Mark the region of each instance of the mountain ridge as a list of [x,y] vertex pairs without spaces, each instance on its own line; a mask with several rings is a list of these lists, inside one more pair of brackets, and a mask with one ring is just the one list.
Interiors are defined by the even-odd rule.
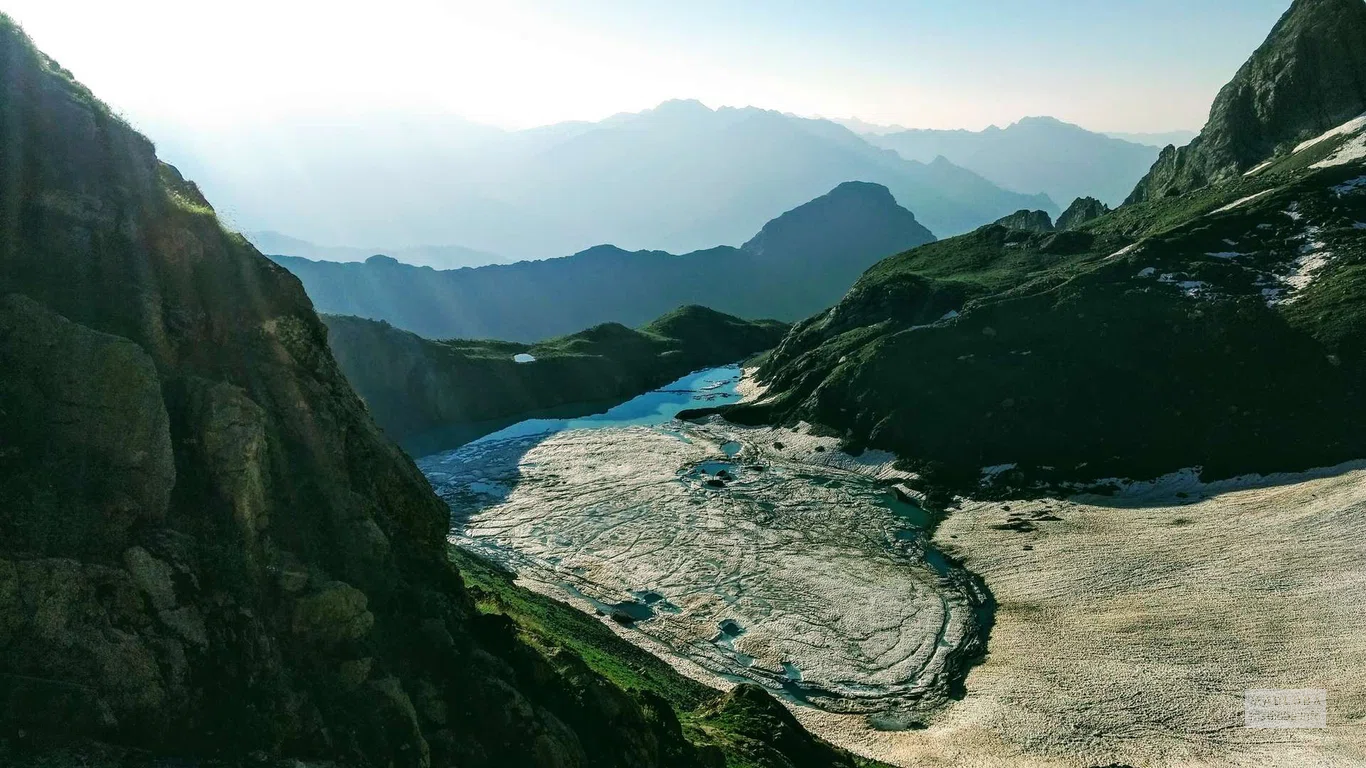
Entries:
[[[953,494],[993,496],[1106,487],[1115,478],[1147,479],[1193,467],[1207,479],[1323,467],[1366,455],[1359,384],[1366,374],[1366,285],[1361,279],[1366,247],[1366,121],[1358,119],[1304,142],[1320,125],[1294,127],[1279,140],[1237,160],[1234,173],[1107,210],[1096,200],[1079,200],[1069,207],[1067,231],[1048,231],[1046,213],[1025,210],[976,231],[912,249],[873,265],[834,308],[797,324],[758,372],[769,387],[764,401],[723,409],[726,417],[745,423],[811,424],[843,436],[850,451],[872,446],[896,452],[920,477],[917,485],[945,502]],[[1284,42],[1282,32],[1308,28],[1314,34],[1296,34],[1296,56],[1305,61],[1329,60],[1363,4],[1350,0],[1353,16],[1312,15],[1341,6],[1341,0],[1298,0],[1219,98],[1242,92],[1251,72]],[[1203,141],[1178,152],[1169,148],[1155,166],[1149,184],[1176,158],[1198,157]],[[1318,94],[1326,83],[1313,80],[1281,86]],[[1323,120],[1334,120],[1356,108],[1351,102]],[[1286,91],[1274,97],[1291,104],[1303,96]],[[1339,71],[1330,66],[1323,75],[1332,84]]]
[[338,264],[272,257],[299,276],[319,311],[380,319],[428,338],[493,338],[514,341],[536,341],[610,321],[636,327],[681,305],[698,304],[745,318],[793,321],[835,301],[846,286],[878,258],[933,239],[933,235],[880,184],[846,183],[773,219],[741,248],[721,246],[680,255],[657,251],[630,252],[611,245],[598,245],[567,257],[442,272],[375,260],[360,264]]
[[[1096,133],[1052,117],[1038,116],[1022,118],[1003,128],[993,125],[980,131],[917,129],[864,136],[872,144],[892,149],[911,160],[931,161],[938,156],[975,172],[1008,189],[1041,191],[1059,205],[1079,197],[1093,196],[1113,205],[1120,203],[1132,187],[1132,182],[1142,176],[1159,154],[1154,148]],[[1042,208],[1055,217],[1059,211],[1036,205],[1028,208]]]
[[679,103],[592,123],[563,124],[502,134],[472,144],[443,145],[438,131],[403,125],[368,132],[343,121],[200,138],[167,129],[160,141],[171,149],[170,157],[193,171],[207,193],[245,229],[281,231],[310,242],[406,247],[428,243],[452,243],[514,259],[537,259],[581,250],[597,242],[614,242],[629,250],[654,248],[683,253],[716,244],[738,245],[767,221],[849,179],[881,183],[935,233],[963,232],[1022,207],[1053,209],[1057,205],[1033,191],[1009,192],[966,169],[914,163],[875,146],[835,123],[752,108],[709,108]]
[[[332,315],[323,316],[339,366],[367,404],[377,423],[412,454],[420,457],[450,448],[549,409],[583,405],[590,411],[619,403],[668,383],[695,370],[737,362],[777,345],[788,326],[774,321],[746,321],[699,306],[685,306],[662,316],[636,330],[610,322],[569,335],[532,344],[471,340],[429,340],[379,321]],[[526,354],[525,363],[513,359]]]
[[1166,147],[1147,175],[1137,184],[1125,202],[1141,202],[1229,180],[1298,142],[1316,136],[1366,112],[1366,4],[1358,0],[1295,0],[1266,38],[1217,95],[1201,133],[1184,148]]

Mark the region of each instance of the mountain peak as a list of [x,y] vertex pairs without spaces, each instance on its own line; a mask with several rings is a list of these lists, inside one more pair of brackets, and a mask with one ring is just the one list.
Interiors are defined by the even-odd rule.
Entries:
[[1069,230],[1074,229],[1092,220],[1110,212],[1111,209],[1102,202],[1093,197],[1078,197],[1056,221],[1056,229],[1061,230]]
[[859,181],[843,182],[824,195],[786,212],[766,224],[756,236],[743,245],[742,249],[756,255],[806,253],[814,255],[847,248],[849,242],[865,242],[870,239],[886,241],[886,256],[934,240],[934,236],[916,220],[914,214],[899,205],[889,190],[883,185]]
[[1272,32],[1215,98],[1208,121],[1197,138],[1180,150],[1165,150],[1128,199],[1128,203],[1163,197],[1232,179],[1289,145],[1318,135],[1366,112],[1366,4],[1360,0],[1296,0],[1273,28]]
[[695,99],[669,99],[646,111],[653,114],[686,115],[710,114],[715,112],[700,101]]
[[1012,229],[1034,232],[1046,233],[1055,231],[1055,225],[1046,211],[1022,209],[1002,218],[995,222],[990,226],[1002,226]]

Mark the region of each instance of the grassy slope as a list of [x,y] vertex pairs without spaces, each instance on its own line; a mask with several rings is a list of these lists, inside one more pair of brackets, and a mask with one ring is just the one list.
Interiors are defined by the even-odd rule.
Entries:
[[[579,333],[530,345],[503,341],[428,340],[381,322],[348,317],[326,316],[330,343],[342,368],[381,426],[415,452],[423,452],[430,435],[460,430],[465,440],[499,427],[498,420],[519,420],[552,408],[574,404],[618,402],[667,383],[696,369],[739,361],[777,344],[788,326],[772,321],[746,321],[693,305],[676,310],[638,330],[607,323]],[[535,363],[516,363],[512,357],[520,352],[534,355]]]
[[[1301,468],[1366,454],[1361,427],[1366,420],[1354,392],[1366,367],[1361,352],[1366,335],[1366,248],[1356,222],[1366,221],[1366,195],[1337,195],[1330,188],[1363,173],[1360,165],[1310,172],[1306,167],[1334,150],[1336,141],[1281,160],[1262,174],[1182,196],[1122,208],[1071,233],[1050,236],[992,227],[909,251],[878,263],[832,311],[797,325],[762,371],[780,395],[771,405],[732,411],[737,420],[811,419],[845,433],[852,443],[889,447],[958,488],[974,484],[979,467],[1019,462],[1022,473],[1002,478],[1009,482],[1151,475],[1199,464],[1214,475]],[[1333,252],[1332,264],[1294,303],[1268,307],[1260,291],[1271,275],[1284,274],[1302,247],[1317,237]],[[1175,282],[1204,282],[1199,299],[1185,294]],[[1215,210],[1260,191],[1267,194],[1224,213]],[[1227,251],[1247,252],[1234,260],[1207,255]],[[937,322],[948,309],[962,316]],[[1286,213],[1294,205],[1303,224]]]
[[620,638],[599,619],[568,605],[514,586],[510,573],[454,547],[450,555],[461,571],[482,612],[507,616],[516,626],[521,637],[551,659],[566,651],[583,660],[591,669],[622,688],[661,698],[678,714],[686,736],[696,744],[715,746],[725,754],[727,768],[776,768],[780,766],[856,766],[874,768],[883,764],[849,755],[802,733],[794,738],[790,728],[775,725],[786,713],[770,698],[757,699],[751,696],[728,696],[678,673],[662,660]]

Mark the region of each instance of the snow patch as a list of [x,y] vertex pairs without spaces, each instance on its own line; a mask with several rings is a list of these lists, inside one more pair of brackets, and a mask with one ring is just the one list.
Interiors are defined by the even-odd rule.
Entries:
[[1134,243],[1119,250],[1107,257],[1107,260],[1121,257],[1133,252],[1133,251],[1139,247],[1140,243]]
[[1147,267],[1139,271],[1136,277],[1143,278],[1147,278],[1152,276],[1156,271],[1154,267]]
[[1163,273],[1158,279],[1160,283],[1172,284],[1178,287],[1187,296],[1193,298],[1197,298],[1205,292],[1209,285],[1203,281],[1187,280],[1177,280],[1174,273]]
[[1332,167],[1366,159],[1366,133],[1363,133],[1342,145],[1334,154],[1322,161],[1315,163],[1310,167],[1317,169]]
[[1268,189],[1240,199],[1211,212],[1213,214],[1223,213],[1234,209],[1268,194],[1274,190]]
[[1341,125],[1327,131],[1315,138],[1303,142],[1296,147],[1293,154],[1297,154],[1332,137],[1356,133],[1366,129],[1366,114],[1363,114]]
[[981,476],[979,482],[982,485],[988,485],[996,479],[1000,474],[1013,470],[1019,465],[1016,463],[1010,463],[983,467],[981,470]]
[[1243,174],[1245,177],[1254,175],[1265,169],[1274,163],[1274,159],[1264,162],[1247,171]]
[[1333,254],[1324,242],[1317,239],[1322,229],[1316,226],[1308,226],[1301,238],[1307,241],[1299,250],[1299,255],[1292,264],[1290,270],[1286,275],[1278,276],[1279,287],[1262,289],[1262,293],[1269,306],[1294,303],[1304,289],[1311,285],[1321,272],[1332,260]]
[[531,363],[536,361],[536,359],[533,355],[526,353],[519,353],[513,356],[513,361],[517,363]]
[[1228,252],[1207,252],[1205,255],[1209,257],[1224,259],[1233,259],[1247,255],[1240,252],[1226,251]]
[[1355,222],[1353,226],[1357,229],[1366,230],[1366,222]]
[[1336,195],[1341,196],[1357,192],[1366,192],[1366,175],[1347,181],[1339,185],[1333,187],[1332,190]]

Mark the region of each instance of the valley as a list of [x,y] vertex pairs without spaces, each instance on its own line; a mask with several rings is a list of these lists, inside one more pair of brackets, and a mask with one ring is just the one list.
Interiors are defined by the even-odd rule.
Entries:
[[587,420],[529,422],[418,462],[454,515],[453,543],[516,571],[519,583],[609,616],[628,638],[671,659],[680,669],[713,682],[757,681],[790,700],[825,711],[865,713],[887,728],[909,728],[949,700],[986,644],[992,602],[978,580],[927,544],[936,519],[894,487],[901,474],[890,467],[890,455],[841,456],[833,441],[797,430],[743,429],[717,421],[696,425],[669,418],[682,406],[728,399],[739,369],[715,369]]
[[[1172,102],[1214,96],[1203,129],[1167,147],[1134,144],[1044,116],[1002,119],[1002,108],[1073,93],[1030,67],[1045,55],[991,60],[980,18],[958,74],[914,73],[878,45],[921,67],[909,33],[946,21],[886,8],[708,23],[705,44],[675,72],[651,70],[649,47],[616,48],[637,12],[635,33],[685,29],[698,11],[639,9],[590,24],[591,9],[502,17],[501,5],[376,9],[361,35],[384,98],[350,104],[368,82],[283,55],[321,45],[356,20],[319,17],[270,65],[345,96],[357,120],[328,124],[324,112],[270,113],[262,124],[211,77],[211,44],[178,94],[156,80],[159,104],[220,123],[161,149],[0,12],[0,764],[17,768],[1353,768],[1366,765],[1366,1],[1298,0],[1208,62],[1186,50],[1193,25],[1167,20],[1125,35],[1168,35],[1164,89],[1125,128],[1167,129]],[[880,117],[986,129],[879,128],[878,124],[654,96],[714,66],[736,93],[785,94],[787,104],[873,104],[880,93],[917,94]],[[596,115],[531,128],[489,128],[453,115],[405,113],[407,97],[518,103],[544,80],[565,89],[559,115]],[[823,73],[747,70],[723,50],[785,60],[776,41],[807,54]],[[1006,73],[1011,86],[968,110],[952,93]],[[456,72],[452,41],[485,39],[498,53]],[[567,86],[583,57],[598,57],[597,94]],[[149,15],[169,51],[192,24]],[[114,48],[113,99],[148,77],[128,77]],[[186,153],[205,189],[158,155]],[[440,57],[422,58],[423,31],[441,29]],[[1104,48],[1096,18],[1068,19]],[[533,80],[500,79],[506,55]],[[1115,95],[1088,85],[1079,110]]]

